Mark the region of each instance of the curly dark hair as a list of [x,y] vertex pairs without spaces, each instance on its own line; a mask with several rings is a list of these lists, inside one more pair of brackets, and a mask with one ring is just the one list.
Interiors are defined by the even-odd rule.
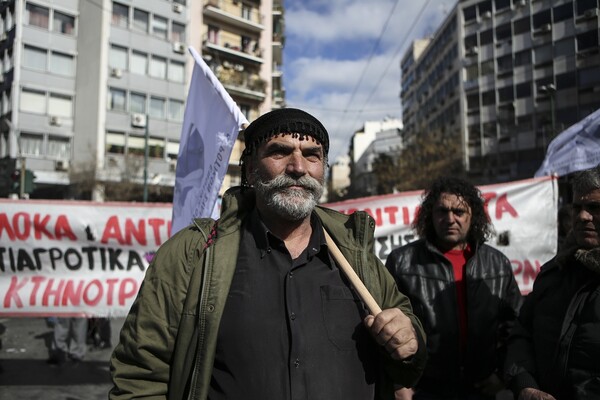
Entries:
[[467,239],[469,243],[482,243],[489,239],[493,232],[493,228],[488,215],[485,210],[483,197],[480,190],[470,183],[462,179],[453,177],[440,177],[432,182],[431,186],[423,194],[423,199],[418,213],[412,225],[419,236],[428,240],[434,242],[436,238],[436,234],[432,218],[434,205],[443,193],[453,194],[465,200],[471,210],[471,223]]

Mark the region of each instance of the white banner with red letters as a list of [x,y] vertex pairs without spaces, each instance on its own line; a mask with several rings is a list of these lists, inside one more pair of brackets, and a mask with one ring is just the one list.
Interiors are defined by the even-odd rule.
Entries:
[[156,250],[170,236],[172,204],[107,203],[33,200],[4,200],[0,201],[0,300],[2,304],[0,316],[121,316],[126,315],[136,295],[147,268]]
[[[39,200],[14,200],[0,199],[0,316],[125,316],[134,300],[148,265],[159,246],[170,236],[172,204],[108,203]],[[489,243],[504,252],[512,262],[517,280],[524,294],[529,292],[541,265],[555,254],[557,239],[556,219],[557,209],[557,192],[555,178],[542,178],[481,187],[487,201],[487,207],[497,234]],[[357,199],[326,205],[347,213],[357,210],[366,210],[376,219],[376,253],[384,261],[392,249],[416,239],[410,227],[420,202],[421,192],[406,192],[398,194]]]
[[[523,294],[531,291],[534,278],[543,264],[555,255],[557,244],[557,214],[558,192],[555,177],[545,177],[479,187],[486,200],[486,207],[496,233],[487,243],[502,251],[511,261],[517,282]],[[422,191],[417,191],[355,199],[325,205],[347,214],[363,209],[374,218],[376,223],[375,236],[375,252],[384,263],[390,251],[419,238],[410,228],[421,201]]]

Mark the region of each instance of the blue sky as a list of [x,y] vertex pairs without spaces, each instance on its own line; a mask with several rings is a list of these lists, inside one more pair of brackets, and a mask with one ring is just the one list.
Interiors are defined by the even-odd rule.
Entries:
[[336,157],[347,153],[350,139],[353,133],[362,127],[365,121],[379,120],[385,117],[401,118],[400,89],[400,59],[413,40],[433,35],[437,28],[456,4],[455,0],[285,0],[285,24],[286,40],[284,50],[284,82],[287,106],[304,109],[321,120],[330,133],[330,163],[334,162]]

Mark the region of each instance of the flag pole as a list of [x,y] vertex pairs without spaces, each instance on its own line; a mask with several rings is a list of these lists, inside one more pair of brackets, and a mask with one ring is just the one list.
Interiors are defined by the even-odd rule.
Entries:
[[326,230],[323,229],[327,245],[334,258],[354,288],[361,299],[365,304],[373,316],[379,314],[382,310],[364,284],[356,273]]

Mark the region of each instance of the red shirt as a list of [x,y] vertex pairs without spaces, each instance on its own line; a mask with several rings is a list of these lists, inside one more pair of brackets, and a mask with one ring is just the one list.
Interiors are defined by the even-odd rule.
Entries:
[[453,272],[455,283],[458,309],[460,348],[463,352],[466,346],[467,334],[467,322],[468,324],[466,290],[465,279],[464,279],[467,260],[473,255],[469,245],[463,250],[450,250],[444,253],[444,255],[451,263],[453,267]]

